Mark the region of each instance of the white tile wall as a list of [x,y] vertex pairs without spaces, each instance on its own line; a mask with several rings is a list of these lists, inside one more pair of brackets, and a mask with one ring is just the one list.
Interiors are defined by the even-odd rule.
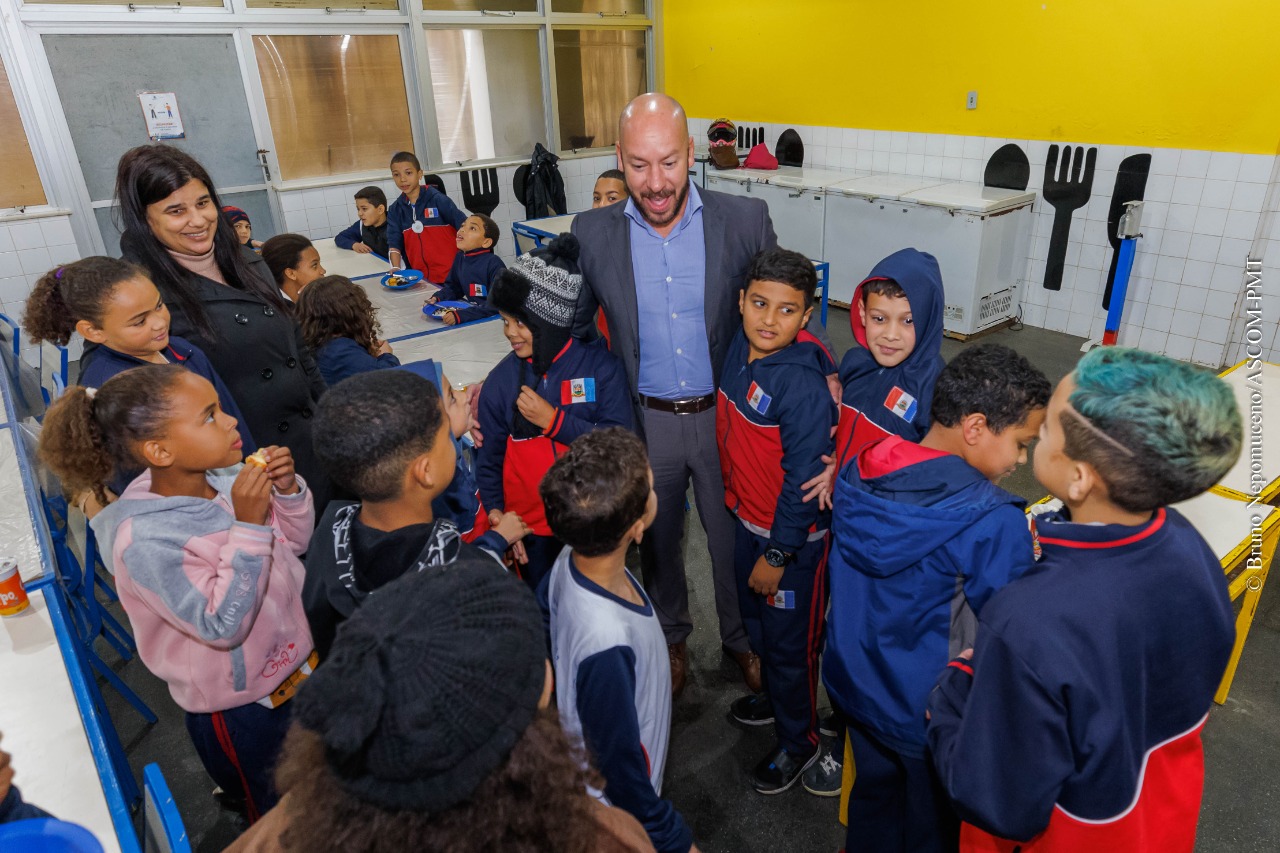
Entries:
[[[333,236],[356,221],[353,193],[370,182],[364,181],[319,189],[288,191],[280,194],[286,229],[315,239]],[[566,190],[566,199],[570,212],[590,208],[592,189],[599,172],[615,167],[616,161],[613,155],[586,158],[562,159],[558,165]],[[513,222],[525,219],[524,207],[515,200],[511,184],[517,166],[498,167],[498,184],[501,202],[491,215],[503,231],[495,251],[504,261],[511,262],[516,254],[510,228]],[[460,173],[440,171],[448,196],[463,208]],[[383,189],[390,202],[400,195],[390,178],[374,182]]]
[[[1106,317],[1101,301],[1112,252],[1106,236],[1106,218],[1118,166],[1125,156],[1150,152],[1152,165],[1145,193],[1143,228],[1128,292],[1120,342],[1214,367],[1238,361],[1243,331],[1243,264],[1250,253],[1264,261],[1264,270],[1280,265],[1280,213],[1276,213],[1278,158],[1273,156],[1177,149],[1098,145],[1091,202],[1075,212],[1061,291],[1047,291],[1042,287],[1054,208],[1038,199],[1021,301],[1024,323],[1095,339],[1101,336]],[[771,149],[782,131],[792,126],[805,142],[805,166],[883,171],[944,180],[981,182],[987,159],[1000,145],[1015,141],[1027,154],[1031,169],[1029,189],[1041,192],[1049,141],[1010,139],[763,123],[766,143]],[[1264,271],[1272,296],[1264,299],[1263,333],[1268,361],[1280,360],[1276,328],[1280,302],[1279,276]],[[711,119],[690,119],[690,131],[701,142]]]
[[70,213],[63,213],[33,218],[9,218],[0,220],[0,311],[21,324],[25,301],[36,281],[53,267],[81,259],[70,224]]

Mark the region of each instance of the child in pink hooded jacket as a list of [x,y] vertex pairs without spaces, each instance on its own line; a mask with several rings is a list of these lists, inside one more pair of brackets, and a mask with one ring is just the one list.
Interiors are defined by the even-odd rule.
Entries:
[[299,558],[309,540],[314,520],[312,500],[287,448],[269,447],[243,465],[236,420],[221,411],[216,390],[206,379],[177,367],[156,365],[133,368],[106,381],[96,393],[72,387],[47,413],[39,453],[71,492],[92,488],[101,495],[103,483],[120,464],[147,469],[91,521],[147,668],[167,683],[175,702],[186,711],[186,726],[211,777],[234,800],[242,799],[250,822],[276,802],[270,775],[291,714],[289,700],[317,662],[300,596],[304,570]]

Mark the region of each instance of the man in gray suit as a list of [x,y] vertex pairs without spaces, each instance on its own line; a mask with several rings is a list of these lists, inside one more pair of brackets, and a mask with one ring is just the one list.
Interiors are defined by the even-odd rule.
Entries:
[[[765,202],[698,189],[688,181],[695,154],[683,108],[669,96],[651,93],[635,98],[621,114],[616,152],[629,194],[629,201],[579,213],[571,229],[580,240],[584,285],[579,298],[575,335],[594,337],[597,308],[603,310],[613,351],[624,363],[639,427],[647,442],[659,512],[641,547],[644,581],[668,641],[674,693],[679,695],[687,678],[686,640],[692,629],[683,553],[685,498],[690,479],[711,556],[718,622],[723,646],[739,665],[750,690],[761,690],[759,658],[751,652],[739,612],[733,561],[735,520],[726,507],[716,439],[715,393],[727,348],[742,321],[737,298],[753,255],[778,245]],[[825,342],[825,333],[815,319],[811,329]]]

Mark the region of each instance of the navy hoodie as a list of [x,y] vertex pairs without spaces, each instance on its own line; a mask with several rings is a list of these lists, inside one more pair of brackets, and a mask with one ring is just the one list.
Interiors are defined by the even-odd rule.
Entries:
[[[485,508],[517,512],[537,536],[551,535],[537,487],[548,469],[577,437],[599,428],[617,426],[633,429],[630,390],[620,362],[608,349],[603,339],[587,343],[571,337],[542,377],[534,376],[530,361],[510,352],[490,373],[480,392],[478,419],[483,439],[475,472],[481,498]],[[515,406],[522,384],[531,387],[557,410],[553,421],[541,436],[519,440],[512,434]]]
[[1062,511],[1036,517],[1043,558],[1033,571],[995,596],[981,613],[973,659],[948,665],[930,699],[929,742],[940,778],[964,821],[961,850],[978,851],[1161,853],[1193,850],[1204,777],[1201,731],[1236,637],[1228,587],[1221,565],[1198,532],[1174,509],[1162,509],[1138,526],[1075,524]]
[[[847,350],[840,366],[839,376],[843,391],[836,447],[841,467],[871,442],[894,434],[918,442],[929,429],[933,386],[944,365],[940,353],[943,325],[944,290],[938,263],[932,255],[909,248],[894,253],[879,262],[855,291],[850,312],[852,332],[858,345]],[[903,289],[910,304],[916,335],[914,348],[901,363],[893,367],[882,367],[867,346],[866,330],[860,319],[858,309],[866,283],[877,280],[893,280]]]
[[994,593],[1033,566],[1033,545],[1021,499],[996,486],[960,457],[919,446],[895,436],[870,445],[836,477],[829,570],[831,601],[822,677],[836,706],[873,731],[882,742],[902,754],[918,758],[924,756],[926,701],[939,673],[951,657],[974,643],[975,618]]
[[498,274],[507,267],[490,249],[481,249],[470,252],[458,251],[448,275],[436,295],[438,301],[466,301],[473,307],[457,310],[459,323],[464,323],[492,316],[499,312],[488,305],[487,298],[491,287]]
[[388,258],[388,225],[386,220],[380,225],[371,227],[365,226],[358,218],[357,221],[334,237],[336,245],[340,248],[351,250],[355,243],[360,242],[371,249],[375,254],[384,259]]
[[316,349],[315,354],[317,365],[327,384],[331,387],[344,379],[357,374],[382,369],[400,367],[400,361],[394,354],[386,353],[375,356],[353,339],[346,337],[338,337],[325,342]]
[[[186,369],[207,379],[215,388],[222,411],[238,420],[237,428],[242,442],[242,452],[247,456],[259,449],[236,402],[209,360],[200,348],[180,337],[171,335],[163,353],[170,363],[182,365]],[[105,345],[99,345],[85,351],[81,361],[80,385],[90,388],[98,388],[110,378],[127,370],[150,363],[115,350]],[[138,468],[115,473],[109,486],[118,496],[143,469]]]
[[832,451],[831,427],[835,425],[837,413],[826,379],[832,362],[818,342],[798,340],[781,350],[750,363],[749,342],[741,329],[731,342],[721,374],[716,413],[720,463],[725,486],[726,506],[754,532],[767,537],[771,546],[796,554],[814,534],[827,530],[828,514],[819,512],[816,500],[804,504],[801,484],[823,471],[822,456]]

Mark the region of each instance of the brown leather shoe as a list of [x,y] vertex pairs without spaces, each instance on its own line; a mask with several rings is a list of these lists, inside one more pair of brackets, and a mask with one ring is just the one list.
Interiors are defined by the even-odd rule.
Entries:
[[669,657],[672,683],[672,693],[673,699],[678,698],[685,688],[687,679],[687,667],[686,642],[668,644]]
[[761,671],[761,658],[752,651],[740,652],[731,652],[730,654],[740,668],[747,688],[754,693],[761,693],[763,689]]

